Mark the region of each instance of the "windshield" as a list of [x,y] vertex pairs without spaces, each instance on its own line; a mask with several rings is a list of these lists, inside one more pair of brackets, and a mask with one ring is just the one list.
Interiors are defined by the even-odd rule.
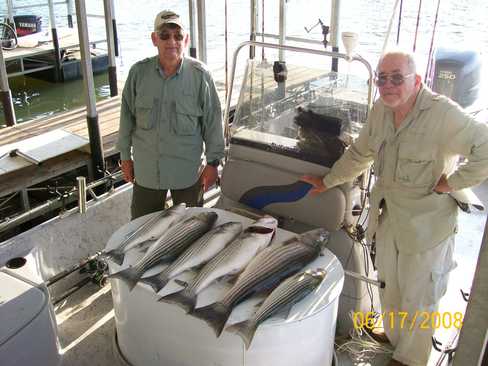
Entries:
[[367,107],[368,85],[366,80],[353,75],[336,73],[307,67],[287,64],[285,78],[282,65],[274,65],[265,61],[248,60],[241,91],[232,125],[232,143],[251,145],[255,147],[282,153],[306,160],[329,166],[341,156],[347,146],[357,135],[367,118]]

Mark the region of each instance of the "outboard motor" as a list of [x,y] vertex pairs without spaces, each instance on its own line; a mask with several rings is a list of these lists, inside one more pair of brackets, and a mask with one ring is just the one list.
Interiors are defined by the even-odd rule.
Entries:
[[432,89],[438,93],[444,95],[459,103],[464,109],[474,103],[478,96],[480,87],[481,59],[477,52],[468,50],[462,51],[441,48],[436,50],[434,61],[434,73]]
[[16,26],[16,32],[19,37],[36,33],[41,32],[41,25],[42,21],[40,16],[32,15],[19,15],[14,17],[14,22]]

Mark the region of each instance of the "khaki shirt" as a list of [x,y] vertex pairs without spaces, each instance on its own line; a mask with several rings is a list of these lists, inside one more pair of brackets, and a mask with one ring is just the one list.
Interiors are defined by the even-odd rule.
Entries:
[[[379,100],[374,105],[369,115],[367,123],[356,140],[341,158],[334,165],[323,181],[327,188],[352,180],[369,167],[374,162],[375,183],[370,196],[371,209],[368,225],[368,240],[372,239],[377,227],[381,201],[385,203],[396,233],[396,241],[399,251],[406,253],[417,253],[432,248],[456,231],[457,213],[457,205],[450,195],[434,193],[433,189],[443,173],[447,175],[449,185],[454,191],[481,183],[488,175],[488,128],[462,111],[459,106],[443,96],[434,94],[426,87],[422,87],[413,108],[397,130],[394,126],[393,112]],[[467,163],[457,166],[459,154],[467,158]]]
[[224,158],[224,145],[221,108],[215,85],[205,65],[191,57],[184,57],[176,75],[165,77],[160,67],[158,57],[156,56],[141,61],[132,66],[123,90],[120,117],[120,126],[117,146],[123,160],[133,159],[136,183],[144,187],[154,189],[182,189],[193,185],[197,181],[202,159],[203,145],[205,142],[205,153],[207,162]]

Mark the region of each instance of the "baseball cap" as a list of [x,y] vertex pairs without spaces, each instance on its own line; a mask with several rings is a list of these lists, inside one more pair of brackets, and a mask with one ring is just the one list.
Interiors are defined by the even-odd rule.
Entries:
[[185,27],[184,27],[182,22],[180,16],[174,12],[169,10],[162,10],[156,17],[154,23],[154,31],[157,32],[163,24],[175,24],[179,26],[182,30],[185,30]]

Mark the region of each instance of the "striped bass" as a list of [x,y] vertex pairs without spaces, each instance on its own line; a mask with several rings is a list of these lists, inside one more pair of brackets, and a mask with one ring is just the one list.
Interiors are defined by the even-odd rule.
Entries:
[[238,334],[243,340],[248,350],[258,326],[264,321],[285,308],[289,308],[317,289],[322,282],[326,275],[326,271],[322,269],[315,269],[317,270],[298,273],[282,282],[265,300],[257,310],[248,320],[234,324],[226,328],[227,331]]
[[298,272],[307,264],[316,259],[328,241],[329,233],[323,229],[316,229],[288,240],[282,244],[269,247],[260,252],[246,267],[234,285],[226,293],[223,299],[207,306],[195,309],[191,314],[196,317],[206,321],[219,337],[234,306],[254,294],[273,289],[284,279]]
[[239,222],[228,222],[216,227],[207,233],[195,242],[188,248],[172,263],[160,273],[153,276],[141,279],[141,282],[149,284],[156,292],[160,291],[172,278],[189,269],[200,266],[213,258],[242,232],[242,224]]
[[184,217],[186,209],[186,203],[182,203],[166,210],[156,213],[135,230],[127,235],[126,237],[118,247],[102,253],[104,257],[111,260],[120,265],[122,265],[126,251],[135,247],[143,245],[145,243],[159,239],[166,231],[170,226],[179,221]]
[[244,268],[258,252],[266,247],[271,242],[277,227],[277,220],[269,216],[265,216],[254,223],[250,226],[238,237],[204,266],[194,279],[181,291],[167,295],[159,299],[159,301],[174,303],[180,306],[188,312],[191,312],[195,308],[198,293],[217,279],[226,275],[236,274],[243,270]]
[[145,272],[154,265],[161,263],[167,263],[173,260],[195,241],[211,229],[217,218],[216,212],[203,212],[186,219],[169,228],[167,232],[150,247],[146,253],[135,265],[107,277],[112,278],[116,278],[126,281],[131,291]]

